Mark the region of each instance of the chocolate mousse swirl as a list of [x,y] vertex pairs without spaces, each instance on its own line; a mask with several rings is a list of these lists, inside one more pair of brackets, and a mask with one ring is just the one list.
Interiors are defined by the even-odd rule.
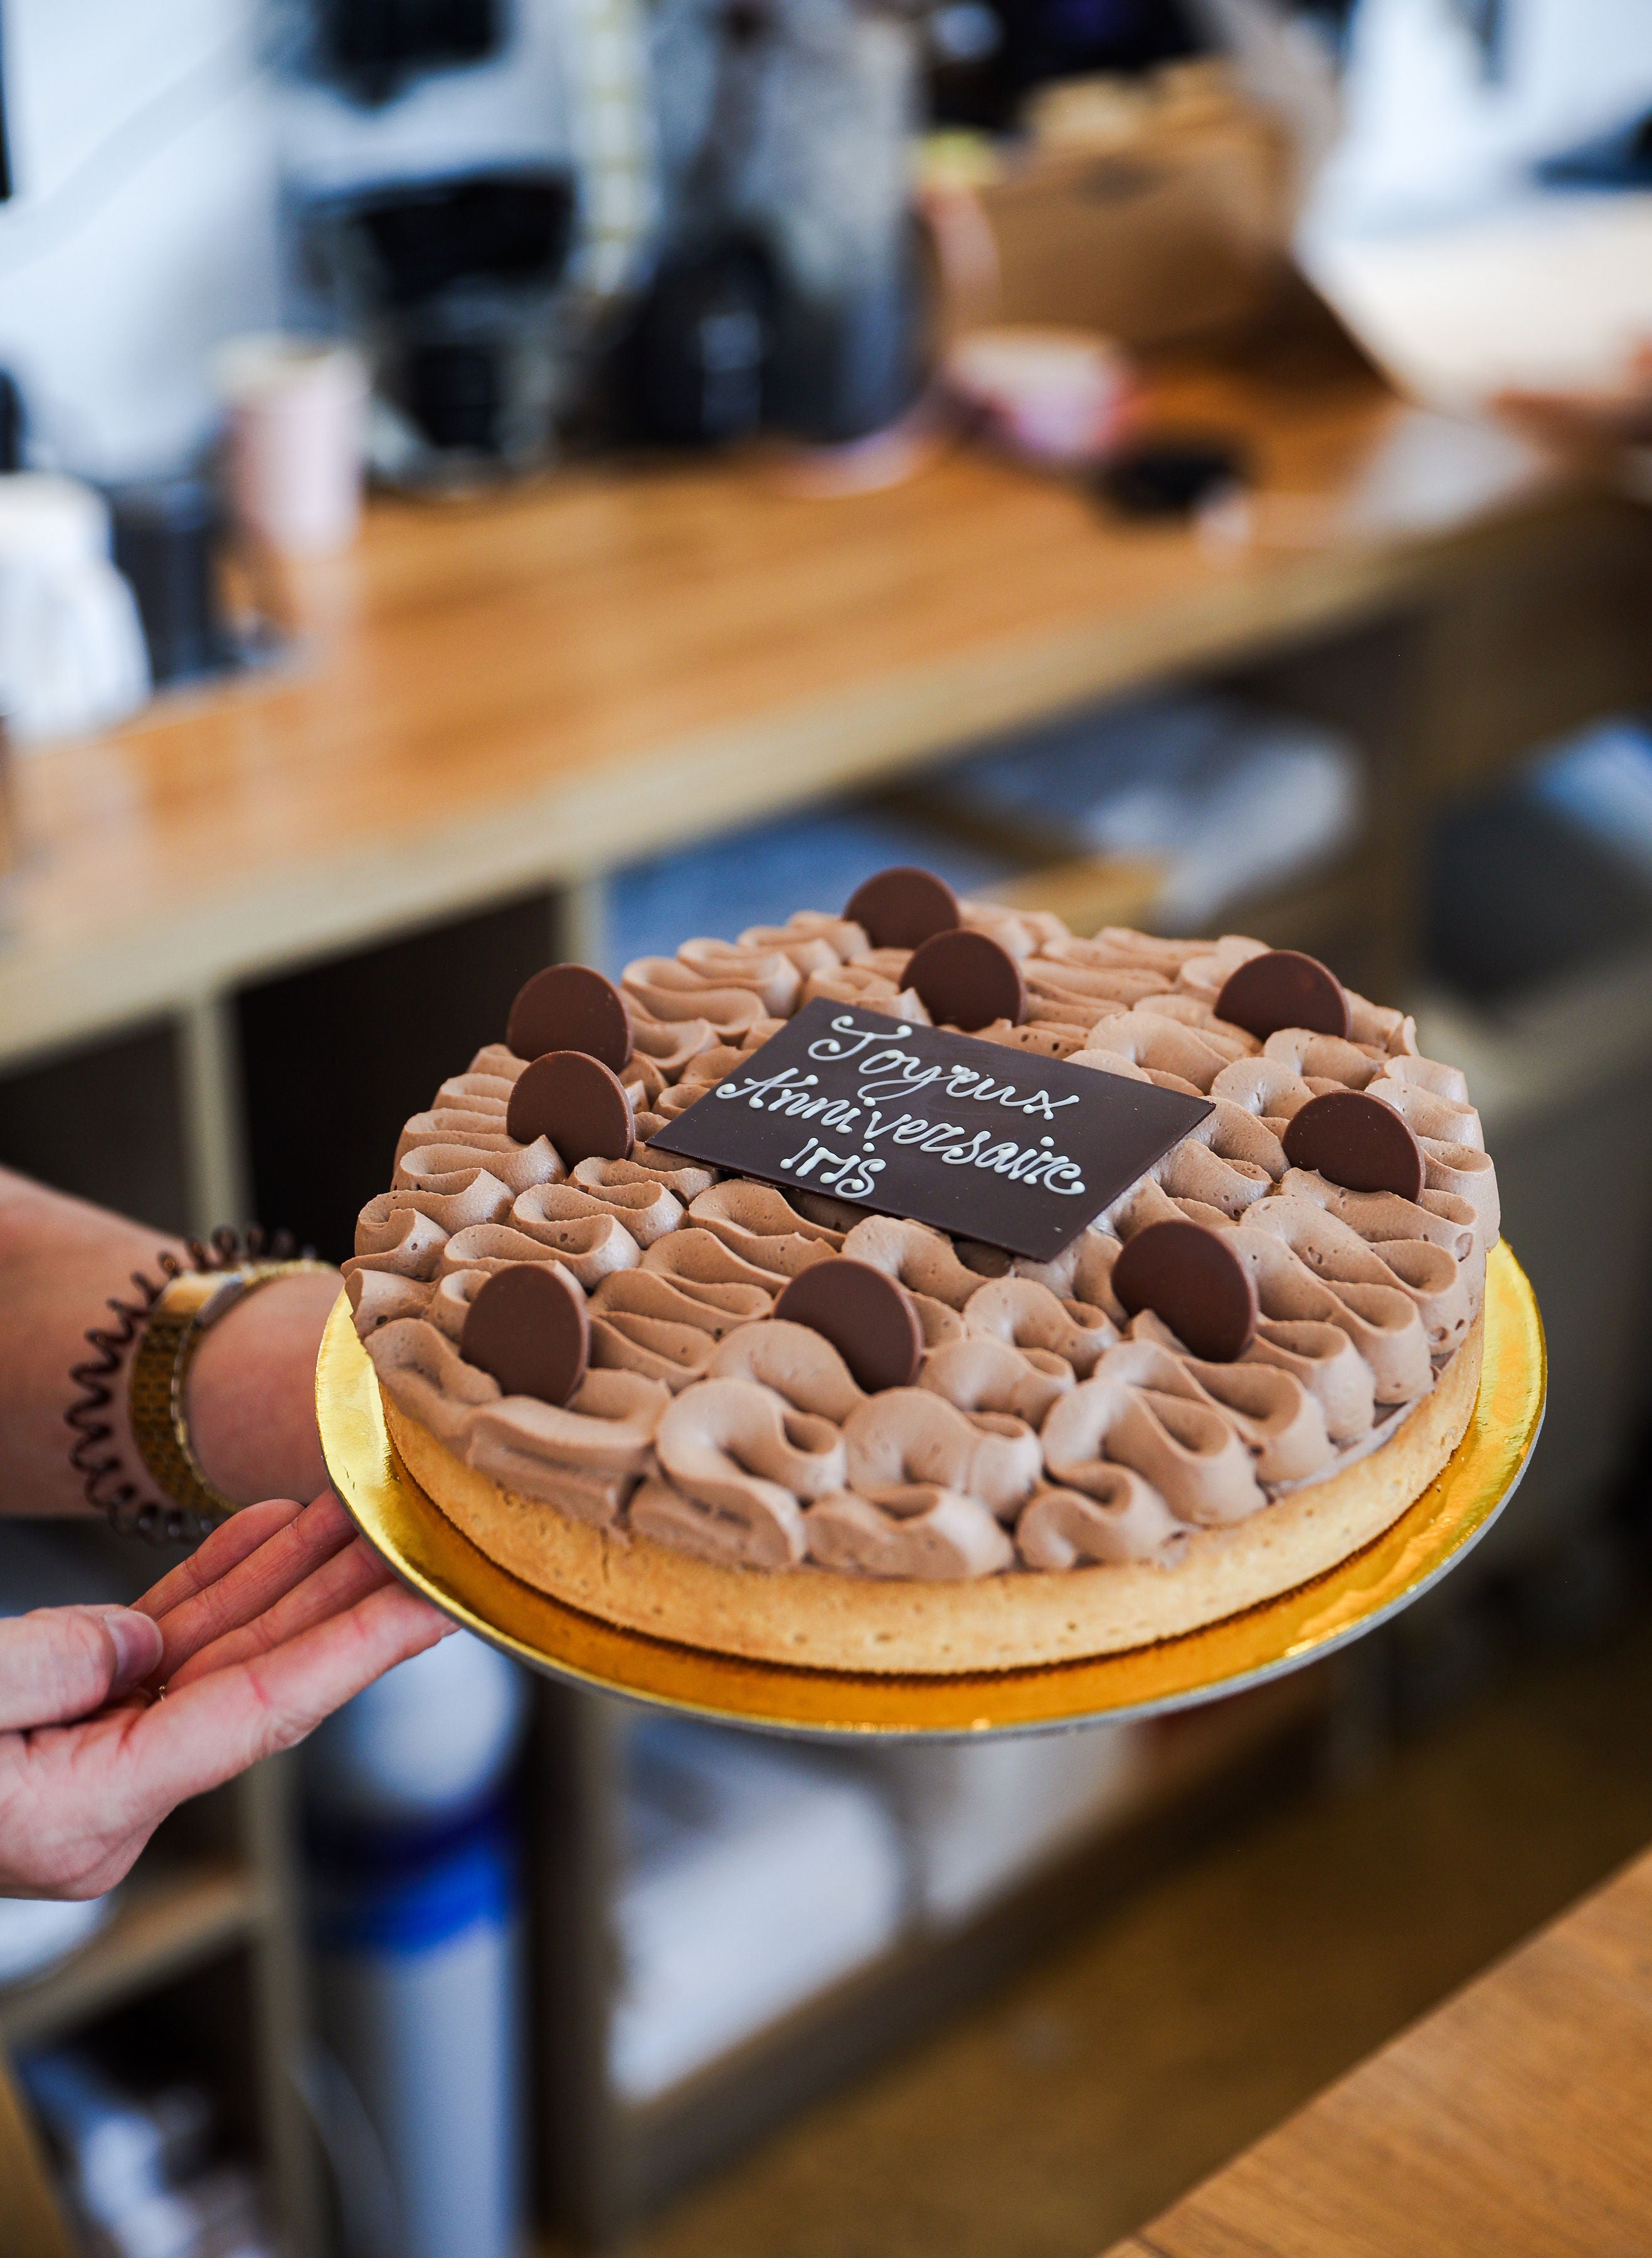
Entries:
[[[1136,1562],[1172,1569],[1195,1532],[1232,1525],[1381,1444],[1465,1338],[1483,1301],[1485,1256],[1499,1233],[1496,1175],[1462,1074],[1420,1055],[1409,1019],[1348,993],[1347,1036],[1285,1027],[1262,1040],[1216,1015],[1223,984],[1265,948],[1245,935],[1179,941],[1112,927],[1083,940],[1049,916],[964,903],[962,920],[1015,957],[1027,995],[1024,1018],[981,1029],[983,1039],[1206,1099],[1202,1122],[1052,1263],[1032,1264],[918,1224],[735,1178],[649,1150],[648,1131],[699,1100],[801,1006],[819,997],[926,1019],[904,983],[908,951],[877,948],[853,920],[818,912],[628,965],[622,983],[635,1046],[622,1075],[642,1138],[628,1161],[585,1160],[570,1170],[547,1138],[520,1145],[505,1125],[512,1090],[527,1062],[489,1044],[405,1125],[390,1188],[363,1209],[345,1280],[356,1323],[387,1394],[465,1463],[552,1509],[720,1564],[771,1573],[953,1580]],[[565,1407],[507,1395],[461,1354],[465,1316],[479,1286],[506,1267],[556,1263],[587,1300],[591,1368]],[[1255,1334],[1234,1363],[1201,1361],[1151,1310],[1130,1314],[1111,1289],[1114,1262],[1138,1230],[1173,1218],[1222,1233],[1256,1289]],[[915,1384],[865,1395],[830,1341],[771,1312],[791,1279],[840,1253],[886,1272],[916,1304],[925,1347]],[[1331,1090],[1360,1091],[1398,1114],[1423,1156],[1421,1195],[1351,1189],[1287,1160],[1284,1134],[1304,1105]]]

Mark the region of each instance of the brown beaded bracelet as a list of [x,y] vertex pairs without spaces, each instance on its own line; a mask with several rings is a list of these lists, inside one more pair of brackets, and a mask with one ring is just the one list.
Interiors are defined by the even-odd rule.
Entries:
[[[202,1332],[250,1291],[280,1276],[328,1269],[284,1231],[269,1237],[254,1225],[243,1240],[224,1226],[206,1241],[189,1239],[188,1265],[167,1250],[157,1256],[160,1282],[137,1271],[131,1280],[137,1300],[109,1299],[117,1324],[89,1328],[85,1338],[96,1357],[72,1367],[69,1377],[82,1392],[64,1416],[77,1437],[69,1458],[84,1481],[86,1500],[119,1530],[159,1544],[197,1541],[238,1508],[209,1481],[194,1457],[184,1414],[188,1372]],[[148,1498],[125,1469],[110,1415],[128,1352],[133,1355],[128,1396],[130,1423],[143,1466],[163,1495]]]

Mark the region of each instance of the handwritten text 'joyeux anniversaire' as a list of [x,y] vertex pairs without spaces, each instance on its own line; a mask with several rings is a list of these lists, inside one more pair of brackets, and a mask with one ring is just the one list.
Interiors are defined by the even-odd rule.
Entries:
[[652,1130],[647,1148],[912,1220],[1039,1261],[1048,1261],[1211,1110],[1210,1101],[942,1028],[912,1025],[869,1007],[818,997],[702,1096]]
[[[861,1027],[847,1012],[831,1020],[831,1032],[807,1045],[806,1056],[820,1071],[788,1067],[769,1075],[723,1081],[715,1090],[716,1098],[745,1103],[753,1110],[816,1123],[834,1138],[832,1145],[814,1133],[778,1164],[790,1174],[852,1201],[870,1197],[887,1163],[877,1147],[910,1147],[954,1167],[971,1167],[1066,1196],[1081,1196],[1088,1189],[1081,1168],[1048,1133],[1028,1142],[1033,1125],[1046,1121],[1060,1128],[1062,1110],[1079,1105],[1077,1094],[1053,1097],[1042,1086],[1032,1092],[961,1063],[930,1063],[899,1045],[916,1032],[904,1022],[890,1029]],[[909,1109],[920,1097],[932,1109],[943,1105],[966,1113],[964,1120],[939,1119]],[[999,1112],[984,1125],[971,1126],[967,1109],[989,1104]],[[1018,1117],[1009,1136],[1003,1113]]]

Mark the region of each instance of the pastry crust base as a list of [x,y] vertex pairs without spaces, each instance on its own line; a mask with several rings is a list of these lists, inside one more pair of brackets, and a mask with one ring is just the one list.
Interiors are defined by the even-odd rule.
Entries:
[[885,1581],[806,1566],[787,1573],[715,1565],[679,1554],[641,1536],[595,1528],[507,1489],[460,1461],[380,1390],[389,1434],[412,1479],[471,1543],[507,1572],[569,1606],[635,1632],[752,1660],[857,1672],[942,1674],[1031,1667],[1126,1651],[1188,1633],[1283,1594],[1329,1572],[1386,1531],[1438,1473],[1465,1432],[1478,1394],[1484,1321],[1481,1316],[1431,1390],[1384,1445],[1324,1480],[1283,1497],[1239,1525],[1194,1532],[1174,1569],[1123,1564],[955,1582]]

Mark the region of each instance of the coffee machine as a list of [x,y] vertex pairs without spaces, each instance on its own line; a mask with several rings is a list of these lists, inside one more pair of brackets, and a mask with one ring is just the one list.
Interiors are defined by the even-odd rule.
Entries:
[[280,111],[292,327],[346,335],[361,349],[373,376],[368,449],[373,473],[389,483],[420,488],[469,484],[534,468],[554,452],[557,415],[569,382],[569,274],[578,205],[567,121],[562,0],[285,0]]
[[921,392],[925,373],[923,262],[911,211],[908,145],[916,114],[917,40],[901,0],[656,0],[649,14],[650,73],[663,214],[652,269],[615,358],[615,391],[631,430],[670,444],[720,444],[767,428],[819,448],[851,444],[897,423]]
[[573,233],[575,195],[569,172],[553,167],[521,167],[379,183],[312,199],[298,223],[307,265],[336,324],[354,337],[368,357],[374,388],[369,451],[373,472],[389,483],[416,486],[463,483],[533,469],[553,452],[557,413],[567,384],[568,347],[561,291]]

